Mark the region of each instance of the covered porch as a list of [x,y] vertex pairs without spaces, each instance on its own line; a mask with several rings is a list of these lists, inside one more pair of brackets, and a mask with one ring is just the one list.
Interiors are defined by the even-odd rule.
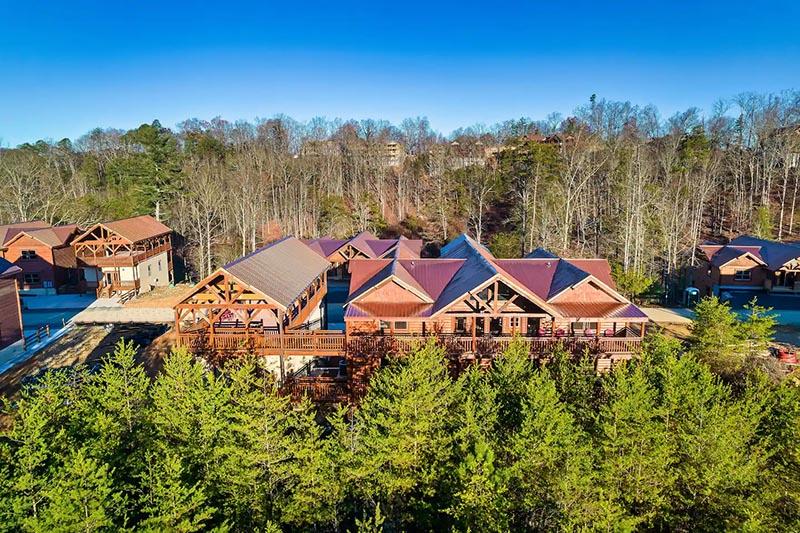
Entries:
[[230,348],[244,341],[271,346],[286,333],[297,330],[309,330],[321,323],[321,304],[326,292],[326,277],[325,272],[314,279],[295,300],[286,305],[250,286],[223,269],[219,269],[196,285],[192,290],[175,308],[175,334],[179,344],[186,345],[201,337],[212,347]]

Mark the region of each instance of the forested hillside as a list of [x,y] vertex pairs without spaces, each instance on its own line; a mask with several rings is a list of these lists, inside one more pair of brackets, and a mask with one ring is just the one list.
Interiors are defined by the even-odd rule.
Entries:
[[[566,119],[555,114],[542,121],[519,120],[459,130],[445,138],[433,131],[426,118],[408,119],[398,126],[377,120],[347,121],[316,119],[303,123],[281,116],[253,123],[187,120],[171,131],[156,121],[129,131],[97,129],[74,141],[38,142],[0,151],[0,222],[43,218],[51,222],[87,222],[145,213],[157,215],[186,237],[189,268],[196,277],[260,244],[264,229],[303,236],[346,236],[363,229],[419,236],[439,243],[466,229],[501,255],[515,255],[539,245],[564,253],[607,256],[629,271],[668,279],[693,260],[693,250],[699,240],[747,232],[789,240],[798,236],[797,199],[800,164],[800,97],[797,92],[778,95],[741,94],[703,115],[694,108],[664,119],[655,108],[593,98]],[[400,142],[406,156],[387,153],[387,142]]]

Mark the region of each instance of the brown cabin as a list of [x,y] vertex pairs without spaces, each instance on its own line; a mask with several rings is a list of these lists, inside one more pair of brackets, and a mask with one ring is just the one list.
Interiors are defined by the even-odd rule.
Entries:
[[75,291],[79,289],[81,278],[70,242],[79,231],[77,225],[51,226],[43,221],[32,221],[3,226],[0,226],[0,240],[3,244],[2,257],[19,267],[18,282],[20,290],[35,294],[52,294]]
[[19,267],[4,259],[0,258],[0,350],[22,339],[23,333],[20,299],[18,291],[17,276],[22,272]]
[[95,224],[72,241],[72,246],[78,265],[82,270],[87,289],[96,290],[98,297],[110,297],[118,293],[136,294],[148,291],[155,287],[166,286],[174,281],[171,229],[149,215],[144,215],[121,220]]

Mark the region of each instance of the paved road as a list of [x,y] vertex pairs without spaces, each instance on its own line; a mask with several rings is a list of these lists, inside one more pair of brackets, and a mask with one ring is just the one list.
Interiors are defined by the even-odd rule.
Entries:
[[642,310],[653,322],[664,324],[690,324],[695,314],[691,310],[684,308],[643,307]]

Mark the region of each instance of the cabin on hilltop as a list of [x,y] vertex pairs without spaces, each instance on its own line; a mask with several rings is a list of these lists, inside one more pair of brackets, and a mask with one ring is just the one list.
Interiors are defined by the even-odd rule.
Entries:
[[517,335],[527,338],[533,350],[561,341],[568,344],[578,339],[596,339],[601,351],[611,354],[631,354],[644,334],[647,316],[615,289],[608,262],[602,259],[562,259],[550,254],[544,258],[538,250],[524,259],[497,259],[484,247],[466,235],[462,235],[441,249],[441,257],[434,259],[355,259],[350,262],[351,280],[344,318],[348,335],[452,335],[458,337],[467,352],[475,352],[483,338],[502,339]]
[[[285,237],[221,267],[195,285],[175,307],[175,332],[179,344],[195,347],[207,344],[217,350],[232,351],[251,349],[269,356],[269,350],[259,350],[269,345],[276,351],[270,354],[284,356],[294,348],[294,355],[314,356],[311,352],[299,353],[288,336],[293,332],[319,329],[324,319],[323,299],[327,290],[327,273],[331,264],[297,238]],[[285,368],[282,356],[280,366],[282,378]]]
[[82,269],[87,289],[96,289],[98,297],[110,297],[117,293],[137,293],[146,292],[155,287],[168,285],[174,281],[171,229],[151,216],[145,215],[131,218],[95,224],[74,239],[72,245],[78,266]]
[[[638,351],[646,331],[647,315],[616,291],[608,262],[602,259],[564,259],[539,249],[523,259],[497,259],[483,246],[463,234],[443,248],[441,258],[426,259],[407,253],[403,239],[395,241],[392,253],[386,243],[370,248],[368,258],[358,242],[341,254],[344,244],[307,243],[289,236],[220,268],[198,284],[175,307],[175,336],[177,344],[202,354],[227,357],[249,353],[280,362],[280,382],[293,395],[309,393],[319,400],[339,401],[356,398],[386,353],[403,354],[433,336],[445,343],[458,365],[490,361],[516,337],[526,344],[531,357],[544,357],[558,346],[574,353],[593,353],[598,370],[608,369],[615,361],[627,359]],[[343,311],[345,330],[322,330],[326,312],[339,304],[327,297],[329,271],[345,262],[349,265],[350,280]],[[299,369],[284,360],[288,357],[304,365]]]
[[53,226],[41,220],[36,220],[0,226],[0,246],[2,257],[19,267],[20,271],[17,275],[19,289],[27,293],[46,295],[64,292],[77,292],[80,288],[81,277],[70,242],[79,231],[76,224],[57,226]]

